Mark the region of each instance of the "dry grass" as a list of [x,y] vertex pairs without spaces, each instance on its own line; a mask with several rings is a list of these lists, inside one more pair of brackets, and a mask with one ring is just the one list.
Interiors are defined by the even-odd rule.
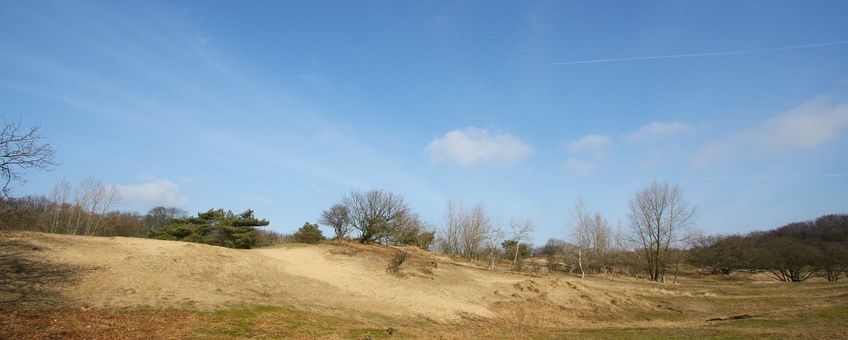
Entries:
[[[731,281],[712,277],[681,277],[678,284],[660,284],[625,278],[577,277],[565,275],[538,276],[495,273],[418,250],[340,242],[314,246],[290,245],[244,251],[175,242],[114,238],[92,238],[24,233],[0,234],[0,298],[0,338],[374,338],[751,338],[848,338],[848,284],[816,282],[788,285],[744,274]],[[386,272],[386,268],[400,251],[409,254],[395,275]],[[711,321],[736,315],[751,315],[750,319]]]

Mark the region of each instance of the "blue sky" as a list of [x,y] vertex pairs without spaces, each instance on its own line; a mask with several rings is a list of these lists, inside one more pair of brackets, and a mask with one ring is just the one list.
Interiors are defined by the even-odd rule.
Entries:
[[15,188],[17,194],[47,194],[62,177],[75,184],[89,175],[120,186],[124,196],[120,209],[144,211],[155,205],[174,205],[193,212],[220,207],[239,211],[249,208],[272,222],[271,229],[289,233],[352,190],[379,188],[402,194],[413,209],[434,226],[441,226],[447,199],[484,203],[496,222],[507,225],[511,218],[532,218],[537,226],[534,241],[566,236],[571,208],[578,196],[613,222],[626,226],[628,199],[654,179],[679,185],[688,201],[699,209],[697,226],[709,233],[733,233],[773,227],[827,213],[848,213],[848,22],[846,1],[672,1],[668,2],[536,1],[335,1],[166,2],[4,1],[0,1],[0,116],[37,126],[58,151],[59,166],[51,172],[30,172],[28,182]]

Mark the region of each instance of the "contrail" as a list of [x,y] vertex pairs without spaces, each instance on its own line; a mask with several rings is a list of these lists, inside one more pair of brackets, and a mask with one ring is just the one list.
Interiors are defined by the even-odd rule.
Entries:
[[671,55],[649,56],[637,57],[617,58],[597,59],[576,61],[556,62],[552,65],[569,65],[586,64],[607,63],[652,60],[665,59],[692,58],[714,56],[723,56],[734,55],[751,54],[767,52],[791,50],[813,48],[830,46],[848,44],[848,40],[835,41],[818,43],[801,45],[788,46],[773,48],[743,50],[729,51],[702,53],[680,54]]
[[[710,181],[733,180],[743,180],[747,179],[756,180],[781,179],[798,179],[821,178],[829,178],[848,177],[848,173],[826,173],[822,174],[794,174],[772,175],[749,175],[727,176],[688,177],[670,178],[671,180],[686,181]],[[651,180],[668,180],[669,178],[663,179],[661,178],[647,178]]]

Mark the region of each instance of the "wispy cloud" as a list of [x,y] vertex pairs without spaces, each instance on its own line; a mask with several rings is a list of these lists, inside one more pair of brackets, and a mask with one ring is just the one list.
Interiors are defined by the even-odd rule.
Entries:
[[613,142],[613,138],[607,135],[595,134],[587,135],[581,138],[567,144],[567,150],[572,153],[590,152],[599,155],[603,155],[607,148],[611,146]]
[[807,102],[780,115],[768,119],[752,132],[753,136],[763,149],[767,151],[778,151],[813,148],[824,144],[834,139],[848,127],[848,104],[837,105],[827,98],[819,97]]
[[769,52],[825,47],[848,44],[848,40],[840,40],[827,42],[787,46],[771,48],[725,51],[715,52],[695,53],[679,54],[661,55],[634,57],[612,58],[593,59],[585,60],[558,62],[553,63],[553,65],[573,65],[588,64],[611,63],[668,59],[693,58],[720,56],[725,56],[751,54]]
[[597,165],[593,162],[588,161],[574,158],[569,158],[562,164],[562,168],[567,171],[583,175],[590,175],[594,173],[597,169]]
[[[246,67],[227,53],[228,47],[206,33],[188,17],[178,14],[171,16],[172,8],[167,5],[147,4],[152,10],[140,12],[138,16],[124,16],[113,12],[107,4],[88,3],[74,6],[48,6],[37,14],[58,18],[47,23],[67,41],[87,54],[78,60],[99,60],[95,63],[80,64],[58,57],[59,53],[44,53],[38,49],[0,46],[0,65],[13,66],[35,77],[0,79],[0,87],[35,95],[75,108],[95,118],[114,120],[156,133],[197,141],[285,170],[328,181],[343,187],[397,186],[420,192],[431,192],[426,183],[414,177],[408,169],[398,165],[392,156],[382,153],[380,147],[367,143],[361,136],[348,132],[332,118],[332,112],[322,114],[307,100],[296,96],[278,83],[245,71]],[[332,140],[322,140],[323,147],[356,166],[354,170],[343,170],[322,158],[322,152],[301,152],[302,142],[292,147],[280,147],[281,143],[302,131],[313,131],[320,135],[341,136]],[[329,81],[318,74],[304,73],[298,81],[320,83]],[[230,119],[234,108],[262,119]],[[247,129],[254,131],[254,138],[245,139],[237,131]],[[139,90],[138,84],[151,84],[155,91]],[[381,176],[373,176],[373,164],[380,164]],[[105,73],[98,71],[94,64],[116,70]],[[180,179],[173,179],[182,186],[190,182]],[[90,19],[79,24],[78,16]]]
[[706,143],[693,157],[689,165],[696,166],[704,166],[735,153],[763,154],[782,153],[819,147],[837,138],[848,129],[848,104],[837,104],[827,97],[817,97],[786,112],[766,119],[747,129],[735,132],[721,139],[716,139]]
[[146,180],[140,184],[118,186],[122,199],[122,204],[131,208],[141,210],[146,210],[156,206],[177,207],[182,208],[186,207],[188,203],[188,199],[181,191],[178,185],[170,180],[162,179],[151,179]]
[[[613,145],[614,141],[612,136],[600,134],[590,134],[570,142],[565,146],[568,152],[575,155],[580,155],[584,159],[574,158],[569,158],[561,164],[561,168],[566,171],[582,175],[590,175],[596,172],[598,166],[597,162],[605,158],[606,151]],[[586,160],[587,157],[594,160]]]
[[481,164],[489,164],[501,166],[509,166],[520,162],[535,153],[534,149],[517,137],[500,131],[494,131],[473,127],[449,131],[444,135],[436,138],[426,146],[425,151],[432,161],[455,163],[462,166],[469,166]]
[[672,121],[664,122],[656,121],[647,124],[630,133],[623,135],[622,138],[625,142],[631,143],[649,140],[655,140],[683,133],[692,130],[691,127],[684,123],[677,121]]

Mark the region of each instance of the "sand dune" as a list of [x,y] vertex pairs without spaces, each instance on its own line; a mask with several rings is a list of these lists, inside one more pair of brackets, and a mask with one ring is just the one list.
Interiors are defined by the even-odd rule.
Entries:
[[73,278],[65,282],[56,282],[45,288],[57,292],[61,298],[47,303],[100,308],[188,308],[206,310],[245,305],[291,305],[340,313],[362,312],[394,316],[421,316],[439,321],[468,317],[490,317],[492,302],[511,300],[515,285],[527,280],[524,276],[493,272],[453,263],[449,260],[421,251],[406,249],[412,254],[398,275],[385,271],[390,259],[400,248],[346,244],[305,245],[293,244],[261,249],[239,250],[182,242],[116,237],[108,238],[32,233],[8,233],[7,239],[16,244],[26,244],[26,257],[32,260],[74,270]]
[[[509,318],[518,311],[543,321],[549,317],[552,324],[570,324],[589,318],[615,319],[635,315],[631,311],[674,312],[680,307],[657,305],[656,301],[677,294],[706,294],[690,290],[683,292],[672,291],[645,282],[629,283],[626,279],[613,282],[601,278],[581,279],[559,275],[541,277],[491,271],[417,249],[347,243],[330,243],[318,245],[290,244],[261,249],[239,250],[191,243],[134,238],[76,236],[23,232],[4,233],[4,252],[68,273],[67,277],[38,284],[39,292],[16,292],[5,288],[5,301],[14,301],[16,294],[42,295],[48,299],[25,299],[15,303],[15,308],[56,308],[60,307],[211,310],[261,305],[294,307],[353,319],[378,315],[390,317],[419,317],[439,322],[461,319]],[[397,274],[385,270],[393,256],[404,250],[410,255]]]

